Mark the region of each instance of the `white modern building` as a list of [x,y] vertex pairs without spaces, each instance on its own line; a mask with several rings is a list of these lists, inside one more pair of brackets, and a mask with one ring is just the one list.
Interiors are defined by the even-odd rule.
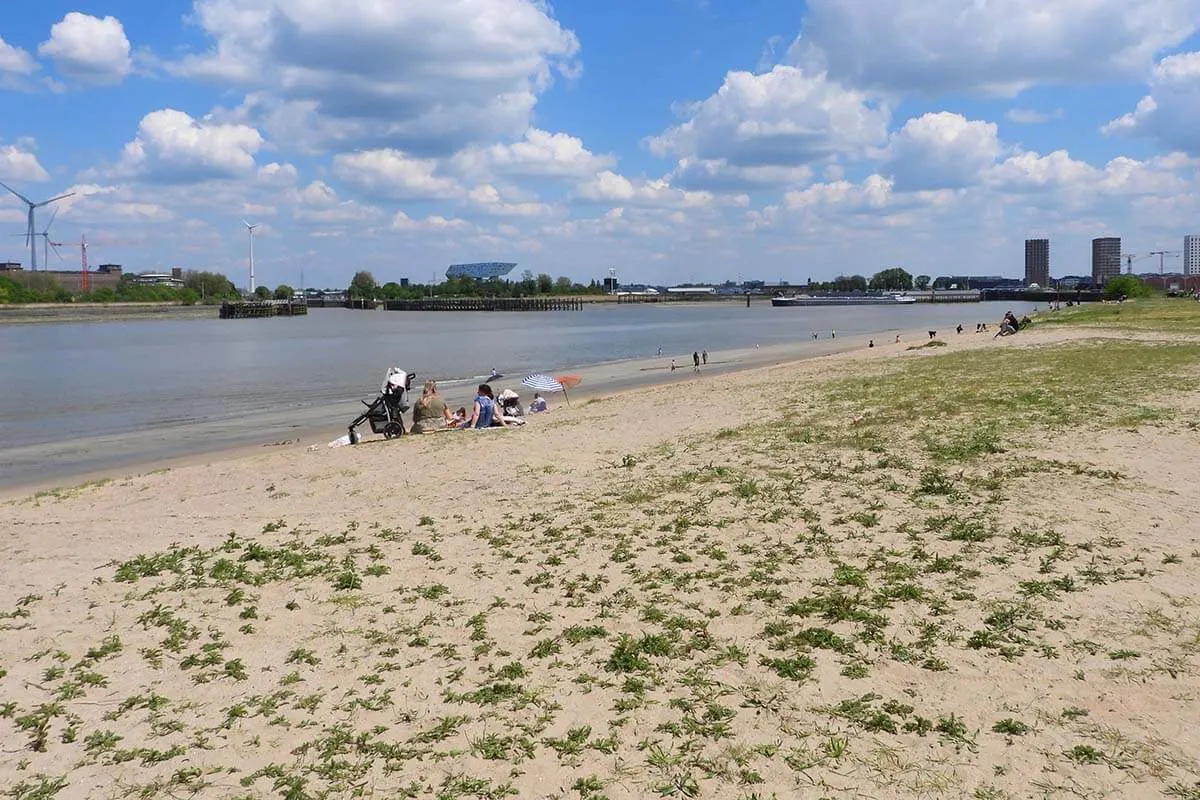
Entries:
[[1200,275],[1200,234],[1184,236],[1183,261],[1183,271],[1185,275]]

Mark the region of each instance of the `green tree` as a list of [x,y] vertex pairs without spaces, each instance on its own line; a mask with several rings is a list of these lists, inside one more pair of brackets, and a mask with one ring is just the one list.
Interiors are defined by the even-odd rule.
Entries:
[[261,285],[255,288],[254,293],[255,297],[262,299],[270,299],[272,296],[272,291],[267,287]]
[[553,288],[553,279],[549,274],[541,273],[537,276],[538,292],[542,294],[548,294],[552,292]]
[[198,294],[194,289],[184,288],[176,291],[181,305],[192,306],[196,304],[200,298]]
[[847,276],[839,275],[833,279],[833,281],[825,285],[830,289],[841,292],[856,291],[865,291],[867,288],[867,279],[860,275]]
[[573,286],[572,282],[568,277],[562,276],[555,281],[554,289],[555,293],[562,295],[569,294],[571,293]]
[[869,289],[877,291],[907,291],[913,289],[913,280],[911,275],[902,268],[891,268],[879,272],[874,275],[869,284]]
[[1148,296],[1153,294],[1153,289],[1135,276],[1131,275],[1120,275],[1110,279],[1104,286],[1102,292],[1102,297],[1107,300],[1114,300],[1123,297],[1131,298]]
[[371,272],[367,271],[359,271],[354,276],[349,287],[348,292],[351,297],[356,297],[368,299],[374,299],[377,287],[377,284]]
[[918,290],[925,290],[929,289],[931,282],[930,276],[926,275],[919,275],[914,280],[914,287]]
[[[188,270],[184,273],[183,278],[185,287],[193,290],[199,294],[202,303],[217,303],[224,299],[238,296],[237,288],[225,275],[213,272]],[[122,283],[130,276],[122,275]]]
[[284,300],[291,299],[295,293],[295,289],[287,284],[280,284],[275,289],[273,295],[275,299]]

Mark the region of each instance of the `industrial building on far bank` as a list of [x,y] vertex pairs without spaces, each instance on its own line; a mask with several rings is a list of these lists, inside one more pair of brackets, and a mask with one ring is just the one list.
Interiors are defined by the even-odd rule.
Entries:
[[[34,285],[43,286],[48,278],[72,294],[84,293],[84,273],[79,270],[25,270],[19,262],[1,262],[0,267],[0,276],[9,278],[24,286]],[[116,290],[125,274],[121,265],[103,264],[87,272],[87,291],[91,292],[105,288]],[[137,285],[154,285],[183,288],[183,268],[173,268],[168,272],[145,272],[131,275],[127,278]]]

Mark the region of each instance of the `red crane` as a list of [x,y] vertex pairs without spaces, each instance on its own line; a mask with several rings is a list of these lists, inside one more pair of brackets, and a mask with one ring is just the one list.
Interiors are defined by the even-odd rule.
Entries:
[[56,249],[64,246],[75,247],[77,246],[81,248],[81,291],[88,294],[90,290],[90,281],[87,256],[87,251],[88,245],[85,234],[81,234],[81,240],[79,244],[70,243],[50,242],[49,244]]

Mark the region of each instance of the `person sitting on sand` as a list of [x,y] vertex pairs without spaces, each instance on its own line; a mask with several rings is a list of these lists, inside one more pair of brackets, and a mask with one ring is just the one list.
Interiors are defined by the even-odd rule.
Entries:
[[467,412],[464,406],[456,410],[452,416],[452,421],[448,423],[448,427],[455,428],[462,426],[467,421]]
[[539,393],[535,393],[529,408],[529,413],[536,413],[545,412],[547,409],[547,404],[545,399],[541,397]]
[[437,392],[436,382],[428,379],[424,384],[422,396],[414,406],[412,432],[419,433],[448,427],[454,419],[441,396]]
[[498,413],[492,389],[489,384],[479,384],[471,415],[463,427],[465,429],[484,429],[494,426],[505,427],[505,423]]

